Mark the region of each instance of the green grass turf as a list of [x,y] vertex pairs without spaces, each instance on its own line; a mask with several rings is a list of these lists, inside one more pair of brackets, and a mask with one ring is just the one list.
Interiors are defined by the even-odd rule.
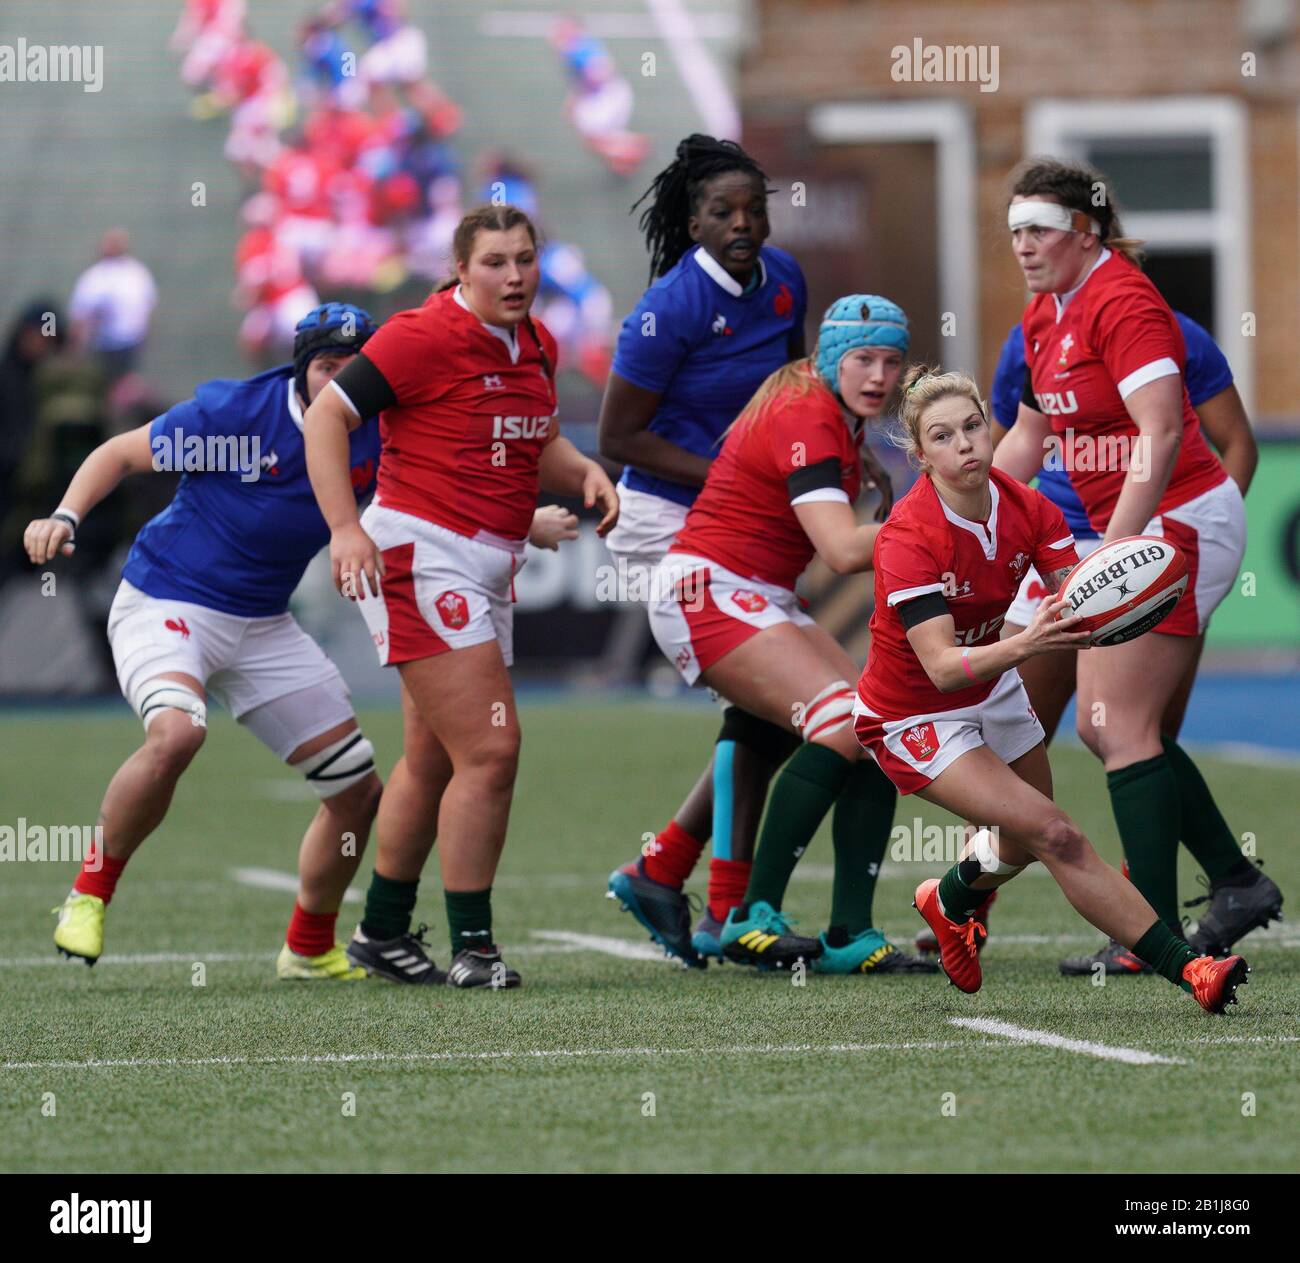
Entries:
[[[163,962],[53,963],[51,909],[72,876],[66,865],[6,864],[0,898],[6,935],[0,974],[0,1170],[737,1170],[764,1169],[954,1171],[1295,1170],[1300,1163],[1300,957],[1294,930],[1248,939],[1254,975],[1238,1010],[1216,1020],[1160,979],[1116,979],[1103,988],[1057,976],[1057,957],[1097,942],[1044,874],[1026,873],[996,907],[983,992],[963,997],[937,977],[791,980],[727,967],[702,974],[586,950],[560,950],[531,931],[569,931],[644,942],[636,924],[603,898],[605,875],[666,818],[693,777],[717,724],[710,710],[669,705],[541,703],[524,706],[525,754],[496,901],[499,937],[526,980],[517,993],[464,993],[381,984],[278,984],[272,970],[292,897],[236,884],[229,871],[240,864],[290,872],[311,803],[253,740],[220,715],[165,824],[134,859],[108,915],[109,955],[175,954]],[[131,718],[111,710],[46,717],[8,715],[3,824],[92,822],[105,781],[138,739]],[[1254,833],[1271,872],[1299,898],[1300,860],[1292,844],[1300,771],[1206,761],[1203,766],[1234,828]],[[1182,1058],[1184,1064],[1132,1066],[991,1037],[950,1025],[954,1016],[991,1016],[1023,1026]],[[1118,854],[1100,772],[1080,750],[1056,754],[1059,797],[1112,859]],[[829,903],[830,839],[819,837],[795,879],[788,907],[807,929],[821,926]],[[882,927],[908,940],[919,923],[909,906],[913,883],[938,865],[889,864],[876,899]],[[434,873],[417,909],[445,963],[445,919]],[[364,717],[386,767],[398,749],[398,716],[382,711]],[[226,1064],[79,1068],[46,1062],[225,1058]],[[946,819],[913,799],[903,801],[899,821]],[[847,1049],[843,1045],[938,1043],[939,1047]],[[206,962],[206,987],[191,986],[193,962]],[[358,905],[346,905],[339,929],[349,934]],[[956,1093],[956,1117],[942,1113],[946,1093]],[[1243,1093],[1254,1093],[1255,1116],[1243,1116]],[[42,1114],[44,1093],[54,1093],[56,1116]],[[343,1114],[344,1093],[355,1093],[355,1117]]]

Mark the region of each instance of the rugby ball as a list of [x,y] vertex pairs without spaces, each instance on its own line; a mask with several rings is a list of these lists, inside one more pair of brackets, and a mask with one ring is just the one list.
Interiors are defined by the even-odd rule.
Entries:
[[1075,567],[1062,584],[1057,596],[1069,602],[1069,609],[1061,611],[1064,618],[1072,613],[1084,618],[1077,630],[1092,632],[1091,646],[1110,646],[1131,640],[1155,628],[1174,609],[1188,585],[1188,569],[1185,554],[1176,546],[1162,537],[1140,535],[1122,538],[1099,547]]

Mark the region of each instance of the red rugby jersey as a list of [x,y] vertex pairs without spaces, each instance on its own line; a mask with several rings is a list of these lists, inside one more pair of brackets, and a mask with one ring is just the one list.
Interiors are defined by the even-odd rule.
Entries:
[[739,421],[731,430],[669,551],[702,555],[740,575],[793,590],[796,580],[816,553],[792,506],[787,479],[798,471],[831,459],[840,463],[840,486],[851,502],[857,498],[861,483],[860,451],[861,426],[852,431],[839,402],[819,381],[801,395],[791,387],[773,396],[755,418]]
[[[557,402],[553,376],[557,353],[555,340],[539,321],[533,323],[542,346],[522,324],[509,339],[506,331],[480,322],[454,288],[433,294],[422,307],[395,314],[368,340],[361,354],[384,378],[397,401],[379,415],[382,446],[377,485],[377,502],[470,537],[516,545],[528,536],[539,491],[538,464],[543,449],[558,431]],[[542,361],[541,347],[550,363],[550,374]]]
[[874,548],[875,598],[868,663],[859,681],[858,695],[873,713],[892,720],[967,707],[983,701],[993,690],[997,678],[946,694],[933,685],[907,638],[898,605],[929,593],[942,593],[955,622],[955,644],[973,647],[997,642],[1006,613],[1029,565],[1046,574],[1078,563],[1073,538],[1060,510],[1040,493],[994,469],[990,476],[992,507],[987,524],[963,519],[941,501],[928,476],[923,476],[895,506],[879,534]]
[[[1037,409],[1047,415],[1061,442],[1065,467],[1095,530],[1104,534],[1135,452],[1131,445],[1140,432],[1126,410],[1124,399],[1145,383],[1185,370],[1185,345],[1176,318],[1151,281],[1122,255],[1106,251],[1081,286],[1070,295],[1038,294],[1031,300],[1022,317],[1026,358]],[[1169,511],[1220,484],[1228,475],[1207,444],[1184,386],[1183,393],[1183,442],[1157,512]]]

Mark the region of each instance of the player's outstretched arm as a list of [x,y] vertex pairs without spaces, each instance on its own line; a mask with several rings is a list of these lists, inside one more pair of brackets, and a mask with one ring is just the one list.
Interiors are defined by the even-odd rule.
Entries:
[[556,434],[543,450],[539,462],[539,478],[542,489],[557,494],[582,496],[585,507],[599,506],[603,515],[597,527],[597,534],[604,537],[617,523],[619,511],[619,497],[609,477],[598,463],[586,457],[564,436]]
[[1058,617],[1068,606],[1068,602],[1043,600],[1030,625],[1018,634],[988,645],[966,648],[955,645],[955,624],[951,614],[943,613],[915,624],[907,629],[907,638],[931,681],[941,692],[952,692],[992,680],[1035,655],[1057,650],[1085,648],[1091,633],[1075,631],[1080,620],[1078,615]]
[[874,545],[880,529],[879,524],[859,524],[850,505],[839,501],[812,501],[793,505],[795,514],[818,554],[837,575],[861,572],[871,567]]
[[108,440],[93,450],[74,476],[53,516],[31,521],[24,532],[24,546],[32,564],[44,564],[58,554],[72,555],[76,528],[93,508],[111,493],[127,475],[153,471],[149,423]]
[[351,600],[364,599],[369,592],[377,592],[383,570],[382,555],[360,524],[355,495],[352,488],[349,461],[349,431],[359,422],[337,391],[328,388],[321,390],[304,415],[304,441],[308,473],[319,508],[331,532],[330,551],[332,576],[336,588]]

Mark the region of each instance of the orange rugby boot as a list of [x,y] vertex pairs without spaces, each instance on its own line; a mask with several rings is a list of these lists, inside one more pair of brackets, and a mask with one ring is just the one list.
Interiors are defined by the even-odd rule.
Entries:
[[950,981],[960,990],[967,993],[977,992],[983,983],[978,953],[978,936],[986,935],[986,927],[973,917],[964,923],[953,922],[942,911],[938,895],[939,879],[931,878],[921,883],[916,889],[913,904],[936,936],[941,964]]
[[1220,961],[1210,956],[1199,957],[1189,962],[1183,970],[1183,978],[1192,985],[1194,998],[1209,1013],[1222,1013],[1228,1004],[1237,1004],[1236,992],[1238,987],[1248,982],[1249,967],[1241,956],[1233,955]]

